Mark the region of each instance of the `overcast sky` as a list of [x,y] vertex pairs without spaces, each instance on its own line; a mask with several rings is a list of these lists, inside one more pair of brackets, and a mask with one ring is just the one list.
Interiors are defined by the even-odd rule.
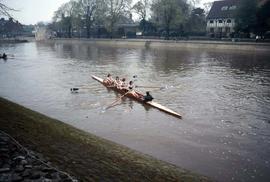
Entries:
[[[15,9],[19,10],[19,12],[16,12],[12,13],[16,19],[20,22],[24,24],[35,24],[40,21],[43,21],[48,22],[52,19],[54,11],[56,11],[61,5],[62,4],[69,1],[70,0],[2,0],[5,4]],[[201,5],[205,2],[210,2],[214,0],[201,0]]]

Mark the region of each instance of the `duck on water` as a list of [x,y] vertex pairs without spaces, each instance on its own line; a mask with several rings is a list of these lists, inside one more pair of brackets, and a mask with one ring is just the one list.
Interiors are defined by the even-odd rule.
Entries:
[[1,55],[0,53],[0,59],[7,59],[7,55],[4,53]]

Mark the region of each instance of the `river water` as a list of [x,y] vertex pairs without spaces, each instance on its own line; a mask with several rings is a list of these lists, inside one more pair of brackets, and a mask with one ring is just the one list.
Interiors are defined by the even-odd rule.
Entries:
[[[218,181],[270,181],[270,71],[270,52],[253,52],[221,51],[193,49],[176,50],[170,49],[154,49],[102,46],[80,43],[38,43],[32,42],[21,44],[8,44],[0,45],[0,53],[5,52],[14,55],[14,59],[0,60],[0,96],[9,99],[25,106],[63,121],[81,129],[121,144],[184,168],[209,176]],[[136,85],[147,85],[165,87],[165,89],[149,89],[157,102],[183,114],[182,120],[145,106],[129,99],[124,99],[121,104],[104,111],[104,108],[117,99],[117,94],[92,79],[91,75],[103,77],[109,72],[116,76],[130,78],[134,75],[137,75]],[[75,94],[70,93],[70,87],[80,87],[79,93]],[[147,89],[140,89],[143,93]]]

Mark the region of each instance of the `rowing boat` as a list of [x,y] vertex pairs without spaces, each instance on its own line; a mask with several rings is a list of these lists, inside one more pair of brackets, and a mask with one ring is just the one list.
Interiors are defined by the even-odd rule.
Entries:
[[[178,113],[166,107],[161,105],[161,104],[151,101],[146,102],[141,98],[136,97],[132,94],[126,93],[128,94],[124,95],[135,100],[139,102],[147,105],[160,110],[166,113],[174,116],[178,118],[182,118],[182,116]],[[92,75],[92,78],[97,81],[104,85],[104,86],[113,90],[122,94],[125,94],[126,92],[125,90],[119,89],[115,87],[109,87],[108,85],[104,84],[103,79],[96,76]],[[143,94],[137,91],[134,91],[139,95],[143,95]]]

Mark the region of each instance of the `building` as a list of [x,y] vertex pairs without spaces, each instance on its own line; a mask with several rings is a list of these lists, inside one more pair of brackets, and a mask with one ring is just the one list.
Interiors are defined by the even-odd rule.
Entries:
[[208,36],[213,37],[219,38],[224,37],[229,37],[234,33],[235,21],[235,13],[237,8],[238,0],[225,0],[221,1],[214,1],[212,6],[207,17],[207,27],[206,29]]

